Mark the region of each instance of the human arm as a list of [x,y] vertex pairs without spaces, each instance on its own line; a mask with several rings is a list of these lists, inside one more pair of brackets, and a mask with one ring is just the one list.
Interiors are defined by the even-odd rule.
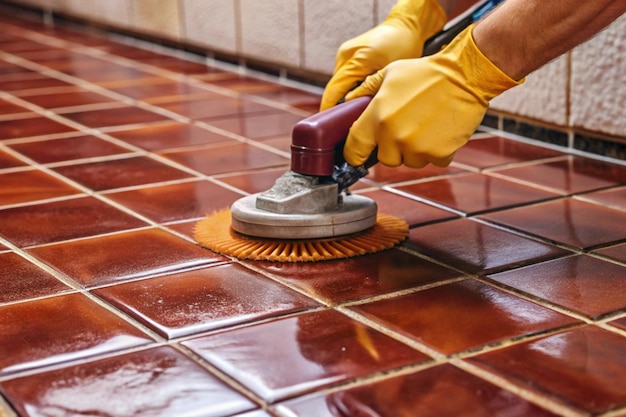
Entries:
[[364,95],[374,96],[370,104],[351,128],[344,150],[344,158],[352,165],[359,166],[378,145],[378,161],[389,166],[405,165],[418,168],[430,163],[441,166],[448,165],[459,148],[465,144],[482,120],[491,99],[518,84],[518,80],[563,53],[593,36],[626,11],[626,0],[602,0],[591,2],[572,0],[549,1],[541,0],[508,0],[492,13],[460,35],[444,50],[429,57],[396,61],[374,75],[367,78],[362,85],[347,95],[347,100]]
[[337,104],[340,99],[359,82],[394,61],[399,59],[416,58],[421,56],[424,42],[433,35],[443,28],[447,17],[455,6],[458,0],[398,0],[383,23],[362,34],[343,43],[337,53],[334,72],[324,91],[321,104],[321,111]]

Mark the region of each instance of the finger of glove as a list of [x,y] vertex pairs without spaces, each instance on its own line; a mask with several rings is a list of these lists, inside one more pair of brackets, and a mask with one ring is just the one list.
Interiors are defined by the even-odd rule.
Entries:
[[325,88],[322,98],[320,109],[324,110],[334,106],[345,97],[347,101],[347,94],[352,90],[376,70],[372,68],[370,63],[356,55],[353,59],[347,62],[340,68],[338,68]]
[[384,68],[374,74],[367,77],[358,87],[347,93],[345,97],[346,101],[354,99],[363,96],[374,96],[378,90],[379,90],[385,75],[386,69]]
[[344,158],[349,165],[356,166],[362,166],[377,146],[375,134],[375,130],[377,125],[375,114],[368,106],[358,119],[355,121],[349,131],[344,148]]

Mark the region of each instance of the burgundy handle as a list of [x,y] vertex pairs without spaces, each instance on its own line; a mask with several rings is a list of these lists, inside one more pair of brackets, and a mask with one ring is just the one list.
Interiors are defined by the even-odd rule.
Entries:
[[295,125],[292,132],[291,157],[291,170],[301,174],[315,176],[330,176],[333,172],[336,149],[346,138],[350,128],[366,108],[373,97],[364,96],[340,104],[302,120]]

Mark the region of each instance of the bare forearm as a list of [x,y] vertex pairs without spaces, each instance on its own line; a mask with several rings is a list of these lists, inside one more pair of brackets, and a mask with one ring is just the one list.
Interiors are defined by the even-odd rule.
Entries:
[[473,34],[476,44],[483,53],[506,74],[517,81],[555,58],[587,40],[607,26],[613,21],[626,12],[626,0],[595,0],[591,1],[569,0],[507,0],[496,10],[476,25]]

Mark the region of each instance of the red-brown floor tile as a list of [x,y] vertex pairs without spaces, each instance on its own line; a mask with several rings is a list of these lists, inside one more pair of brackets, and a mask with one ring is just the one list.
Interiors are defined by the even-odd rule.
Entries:
[[[23,107],[13,104],[4,100],[0,100],[0,115],[4,115],[20,113],[27,113],[31,111]],[[2,69],[0,66],[0,74],[2,74]]]
[[0,121],[0,141],[4,139],[10,139],[32,137],[75,131],[75,129],[45,117],[30,117],[32,118]]
[[459,219],[415,228],[410,231],[409,239],[405,245],[419,253],[432,257],[440,261],[470,273],[483,274],[526,264],[533,263],[562,256],[569,253],[556,247],[531,240],[508,232],[466,219]]
[[547,300],[553,303],[594,318],[619,310],[626,310],[626,292],[620,290],[620,284],[626,275],[626,268],[612,263],[582,255],[554,260],[490,276],[494,280],[505,285]]
[[214,118],[238,116],[247,118],[259,113],[277,113],[281,110],[248,100],[223,96],[212,96],[214,97],[175,101],[167,103],[158,103],[158,106],[192,119],[202,119],[206,121]]
[[192,243],[158,229],[149,229],[87,239],[30,249],[29,252],[82,285],[88,287],[116,282],[141,277],[153,276],[227,261],[226,259],[210,251],[203,249]]
[[141,214],[157,222],[162,223],[202,217],[209,213],[229,207],[236,200],[242,197],[242,195],[213,183],[206,181],[197,181],[178,184],[143,188],[136,190],[107,194],[108,197]]
[[29,170],[10,173],[0,174],[0,206],[4,205],[8,205],[78,194],[78,190],[58,179],[38,170]]
[[91,128],[100,127],[105,127],[120,126],[132,124],[164,121],[168,120],[165,116],[137,107],[128,106],[118,108],[94,110],[61,114],[62,116]]
[[354,310],[381,324],[444,354],[452,354],[511,339],[538,333],[576,323],[575,319],[470,279],[462,282],[448,284],[406,295],[353,307]]
[[379,163],[369,168],[369,175],[366,178],[380,184],[389,184],[401,182],[434,177],[463,172],[463,170],[454,166],[444,167],[437,167],[430,164],[423,168],[419,169],[415,169],[404,166],[394,167],[388,167]]
[[525,389],[539,392],[595,415],[626,406],[626,386],[623,382],[626,378],[626,338],[594,327],[585,327],[492,352],[473,358],[470,361],[500,375]]
[[317,94],[314,94],[291,88],[283,88],[279,90],[263,92],[256,92],[252,94],[257,97],[261,97],[280,103],[289,105],[298,109],[308,111],[312,114],[319,112],[319,109],[321,100],[321,96]]
[[342,391],[288,401],[279,405],[279,409],[291,417],[304,417],[371,416],[389,417],[496,416],[519,417],[546,417],[555,415],[499,387],[450,365],[445,364],[421,371],[386,379],[382,381]]
[[135,416],[144,415],[168,417],[197,415],[210,416],[229,416],[233,413],[256,408],[252,402],[233,390],[176,350],[170,347],[159,347],[72,366],[2,382],[0,386],[11,403],[22,416],[49,415],[57,412],[67,415]]
[[399,190],[443,205],[468,214],[474,214],[479,212],[510,207],[523,204],[554,198],[557,194],[522,185],[481,174],[471,174],[398,187],[394,187]]
[[486,168],[515,163],[538,160],[548,158],[561,156],[565,153],[554,150],[508,139],[502,137],[494,136],[495,137],[476,138],[471,140],[464,146],[457,151],[453,161],[478,168]]
[[9,154],[1,150],[0,151],[0,169],[12,168],[17,167],[24,166],[25,164],[16,158]]
[[581,197],[606,205],[620,209],[626,210],[626,187],[618,187],[605,190],[599,191],[586,194],[582,195]]
[[195,270],[94,290],[95,294],[121,309],[168,339],[179,337],[282,315],[316,307],[317,303],[248,269],[236,264],[224,264]]
[[20,90],[29,90],[56,87],[64,87],[73,86],[70,83],[54,78],[42,76],[37,78],[17,80],[8,80],[0,81],[0,89],[12,92],[19,96],[20,94]]
[[593,252],[617,260],[621,262],[626,263],[626,244],[620,244],[602,249],[600,249]]
[[215,77],[214,74],[200,75],[194,77],[207,83],[214,85],[244,94],[256,94],[272,92],[279,92],[288,88],[275,83],[250,76],[231,73],[226,76],[221,76]]
[[115,100],[109,97],[78,87],[68,87],[67,91],[50,93],[46,93],[35,95],[29,95],[23,99],[43,108],[57,108],[93,104],[113,102]]
[[162,182],[182,179],[192,177],[187,173],[147,157],[133,157],[106,161],[65,166],[54,168],[57,172],[93,190],[97,191]]
[[20,37],[19,40],[12,42],[7,42],[3,43],[2,48],[3,51],[12,53],[13,54],[20,55],[20,52],[31,51],[47,51],[51,47],[42,43]]
[[[3,61],[0,61],[0,74],[4,77],[17,75],[32,74],[35,72],[33,71],[15,64]],[[8,43],[4,42],[0,46],[0,50],[4,50],[4,46]]]
[[65,72],[89,82],[98,84],[131,79],[139,80],[143,78],[148,78],[153,76],[152,74],[135,68],[126,67],[122,65],[108,63],[108,65],[95,67],[87,69],[82,69],[75,71],[70,70]]
[[94,198],[86,197],[51,203],[26,206],[3,210],[0,210],[0,235],[11,241],[17,246],[24,247],[101,234],[145,226],[144,222],[118,210]]
[[217,119],[206,119],[206,123],[210,125],[248,138],[255,139],[272,138],[277,136],[290,135],[296,123],[303,119],[303,116],[285,112],[254,115],[242,115]]
[[251,194],[259,193],[270,189],[275,183],[278,178],[286,172],[288,168],[279,168],[232,175],[220,176],[218,180]]
[[397,249],[389,250],[365,256],[341,260],[322,262],[298,264],[294,263],[253,263],[252,265],[274,276],[279,277],[290,285],[316,297],[320,297],[330,304],[346,302],[413,288],[459,277],[459,273]]
[[[182,343],[269,402],[274,402],[284,398],[372,373],[430,360],[427,356],[333,310],[309,313],[188,341]],[[268,363],[280,363],[281,367],[267,367]]]
[[149,343],[150,339],[137,329],[81,294],[69,294],[22,303],[0,306],[0,375],[59,363]]
[[193,125],[181,123],[169,123],[167,124],[158,124],[141,127],[128,130],[109,132],[109,135],[139,147],[149,150],[154,151],[198,145],[210,144],[233,141],[231,138]]
[[483,215],[482,217],[488,220],[557,242],[561,242],[582,249],[608,244],[626,239],[626,229],[615,225],[626,224],[626,212],[613,209],[595,204],[568,198],[546,203]]
[[31,159],[39,163],[43,164],[87,158],[106,156],[130,152],[129,150],[94,136],[78,136],[51,140],[19,143],[10,145],[10,147]]
[[238,144],[209,147],[190,151],[184,151],[164,153],[164,156],[204,174],[211,175],[256,169],[265,168],[288,166],[289,160],[286,158],[257,147],[247,144],[238,143]]
[[611,322],[609,323],[623,330],[626,330],[626,317],[620,319],[618,319]]
[[10,252],[0,254],[0,304],[5,303],[18,301],[41,296],[49,295],[69,290],[69,287],[51,275],[15,253]]
[[582,192],[626,183],[626,166],[619,165],[577,156],[569,156],[566,160],[542,164],[499,170],[498,174],[512,177],[551,188],[566,194]]
[[292,140],[291,135],[286,135],[282,136],[278,136],[270,139],[264,139],[263,144],[267,146],[271,146],[273,148],[284,152],[290,154],[291,152],[291,146]]
[[168,79],[160,79],[150,80],[149,82],[139,83],[135,81],[126,83],[126,85],[114,86],[107,88],[125,96],[131,97],[140,100],[151,102],[157,101],[156,99],[168,97],[172,98],[189,95],[200,94],[218,96],[216,94],[184,82],[173,81]]
[[190,238],[193,239],[196,226],[198,220],[194,218],[194,220],[172,224],[167,225],[167,228]]
[[378,208],[378,212],[398,217],[404,219],[410,226],[414,226],[431,222],[450,219],[457,217],[457,215],[448,211],[428,205],[424,203],[402,196],[389,192],[381,190],[363,192],[358,194],[370,198],[376,201]]

